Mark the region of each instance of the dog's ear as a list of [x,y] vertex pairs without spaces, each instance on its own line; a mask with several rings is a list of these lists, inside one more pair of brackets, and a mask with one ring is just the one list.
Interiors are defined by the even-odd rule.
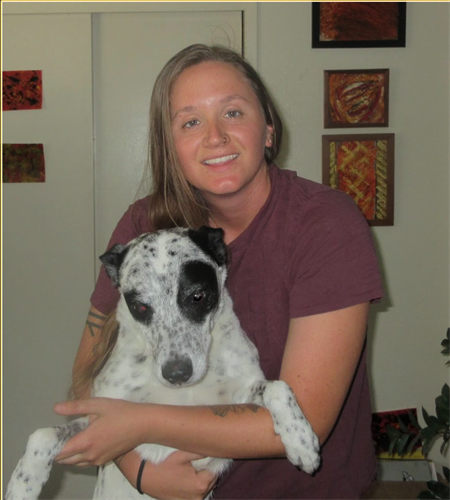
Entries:
[[198,246],[220,266],[224,265],[227,261],[228,255],[228,250],[223,239],[224,231],[219,228],[211,228],[203,225],[200,229],[196,230],[189,229],[188,234],[194,243]]
[[104,254],[99,257],[101,261],[105,267],[106,272],[115,287],[119,287],[119,270],[128,251],[128,246],[117,244],[112,247]]

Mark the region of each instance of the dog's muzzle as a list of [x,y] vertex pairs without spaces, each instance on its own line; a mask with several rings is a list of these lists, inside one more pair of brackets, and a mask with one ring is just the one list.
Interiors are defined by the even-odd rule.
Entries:
[[162,370],[162,377],[173,385],[179,385],[188,382],[191,377],[193,373],[193,366],[191,360],[188,358],[175,358],[168,361],[163,365]]

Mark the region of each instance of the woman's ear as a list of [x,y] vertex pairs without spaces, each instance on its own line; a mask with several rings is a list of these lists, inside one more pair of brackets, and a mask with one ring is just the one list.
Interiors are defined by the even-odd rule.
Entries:
[[267,125],[266,139],[265,143],[265,147],[267,147],[269,148],[273,146],[273,135],[274,135],[273,131],[274,129],[272,125]]

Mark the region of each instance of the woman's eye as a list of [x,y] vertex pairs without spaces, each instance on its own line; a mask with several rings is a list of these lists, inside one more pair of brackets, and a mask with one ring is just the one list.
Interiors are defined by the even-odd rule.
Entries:
[[198,124],[200,122],[197,120],[191,120],[187,122],[186,122],[183,127],[186,128],[191,128]]
[[239,117],[242,113],[240,111],[236,110],[232,110],[228,112],[227,111],[226,116],[227,116],[231,118],[235,118]]
[[198,303],[199,302],[200,302],[205,298],[206,294],[206,293],[202,291],[202,292],[197,293],[193,295],[193,301]]

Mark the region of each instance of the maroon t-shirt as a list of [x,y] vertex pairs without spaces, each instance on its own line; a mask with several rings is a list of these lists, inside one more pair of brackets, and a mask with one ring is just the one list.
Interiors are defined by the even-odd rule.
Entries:
[[[382,285],[370,230],[367,223],[350,197],[336,190],[298,177],[296,173],[270,166],[271,190],[268,200],[247,229],[229,245],[231,256],[227,285],[234,302],[234,307],[244,329],[258,348],[262,368],[267,379],[278,379],[290,319],[336,310],[364,302],[378,300],[382,295]],[[218,499],[358,498],[368,488],[375,475],[375,459],[371,435],[371,407],[364,350],[349,393],[335,427],[327,442],[322,448],[322,464],[320,470],[312,477],[297,469],[286,459],[237,460],[228,474],[220,480],[214,496]],[[150,229],[147,220],[147,198],[134,204],[119,222],[110,243],[124,243]],[[105,315],[114,308],[119,297],[102,269],[91,303]]]

